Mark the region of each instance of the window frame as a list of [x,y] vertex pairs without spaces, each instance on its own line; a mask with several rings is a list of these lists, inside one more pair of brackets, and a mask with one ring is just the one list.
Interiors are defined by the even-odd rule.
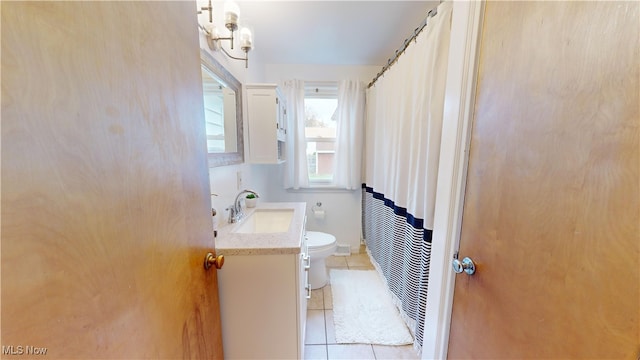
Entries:
[[[321,82],[305,82],[305,100],[310,99],[333,99],[338,101],[338,81],[323,81]],[[305,132],[305,141],[308,145],[309,142],[322,143],[333,143],[333,150],[316,150],[316,171],[318,168],[318,154],[323,153],[331,153],[335,154],[336,137],[307,137]],[[334,183],[334,177],[335,175],[332,170],[330,179],[313,179],[309,173],[309,169],[307,169],[307,173],[309,181],[309,187],[314,188],[331,187]]]

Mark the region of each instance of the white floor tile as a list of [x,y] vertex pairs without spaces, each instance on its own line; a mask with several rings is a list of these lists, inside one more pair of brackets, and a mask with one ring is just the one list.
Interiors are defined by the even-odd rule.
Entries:
[[330,256],[325,260],[327,268],[335,268],[348,267],[346,256]]
[[328,351],[328,359],[357,359],[361,360],[370,359],[375,359],[375,356],[373,352],[372,346],[367,344],[342,344],[338,345],[327,345]]
[[307,310],[306,334],[305,339],[305,344],[310,345],[322,344],[326,344],[325,323],[324,310]]
[[420,358],[417,352],[413,347],[413,345],[395,346],[372,345],[375,355],[376,359],[381,360],[390,360],[403,359],[416,360],[420,359]]
[[324,309],[332,309],[333,307],[333,303],[332,290],[331,285],[327,285],[323,288],[324,296]]
[[307,360],[326,360],[327,358],[327,350],[326,345],[305,345],[304,359]]
[[354,267],[371,266],[371,263],[368,254],[364,253],[359,253],[361,254],[356,254],[346,257],[346,260],[349,267],[350,268]]
[[351,266],[350,265],[349,270],[375,270],[375,269],[372,264],[368,266]]
[[308,300],[307,305],[307,309],[312,310],[323,310],[324,308],[324,292],[322,288],[320,289],[312,290],[311,294],[311,298]]

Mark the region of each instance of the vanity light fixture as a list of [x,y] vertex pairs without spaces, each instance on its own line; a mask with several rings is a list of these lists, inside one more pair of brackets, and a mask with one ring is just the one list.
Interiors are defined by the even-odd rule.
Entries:
[[222,50],[227,56],[233,59],[245,61],[245,68],[248,68],[248,53],[252,48],[252,34],[250,29],[246,27],[240,28],[240,45],[241,49],[245,54],[245,58],[236,57],[230,54],[226,49],[222,47],[221,40],[230,40],[230,47],[232,51],[234,47],[234,34],[238,29],[238,25],[240,14],[238,5],[232,1],[225,1],[224,8],[224,15],[225,27],[229,30],[230,35],[226,37],[221,36],[217,28],[213,23],[213,12],[212,1],[209,0],[208,5],[201,8],[197,13],[200,14],[204,11],[209,11],[209,22],[203,26],[198,22],[199,27],[205,33],[209,47],[212,51]]

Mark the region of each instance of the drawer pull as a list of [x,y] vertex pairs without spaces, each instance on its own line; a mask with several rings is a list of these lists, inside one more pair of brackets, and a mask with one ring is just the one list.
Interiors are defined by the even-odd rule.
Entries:
[[310,255],[308,255],[303,259],[307,262],[306,263],[304,267],[305,270],[309,270],[311,266],[310,261]]
[[305,266],[304,265],[305,276],[306,280],[305,281],[306,285],[305,288],[307,291],[306,299],[310,299],[311,297],[311,285],[309,281],[310,263],[310,255],[307,254],[303,259],[307,262]]

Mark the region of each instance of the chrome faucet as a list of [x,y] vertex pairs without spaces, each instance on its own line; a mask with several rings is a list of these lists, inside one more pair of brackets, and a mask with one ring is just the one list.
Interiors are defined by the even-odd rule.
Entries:
[[258,198],[260,197],[258,193],[252,190],[246,189],[241,191],[237,194],[233,204],[229,206],[226,210],[230,211],[228,221],[230,223],[235,223],[241,220],[244,215],[241,202],[241,195],[248,193],[254,194]]

